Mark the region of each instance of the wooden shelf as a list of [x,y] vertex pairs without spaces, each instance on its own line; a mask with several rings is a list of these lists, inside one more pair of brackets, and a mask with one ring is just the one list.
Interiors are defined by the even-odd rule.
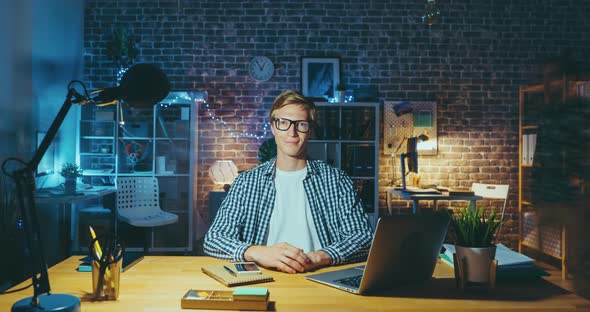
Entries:
[[[519,251],[524,247],[540,251],[542,253],[561,260],[562,279],[566,279],[568,270],[567,263],[567,253],[566,226],[558,228],[551,226],[539,225],[535,223],[531,224],[528,215],[525,221],[525,212],[534,212],[534,205],[522,194],[529,192],[530,176],[530,168],[540,167],[540,163],[524,164],[519,160],[519,195],[518,199],[519,223]],[[578,86],[590,84],[586,81],[568,80],[563,75],[563,79],[557,79],[534,85],[520,87],[519,102],[519,135],[523,136],[532,133],[536,133],[540,127],[534,123],[540,122],[544,111],[550,105],[564,105],[566,99],[580,92],[587,92]],[[524,139],[520,137],[519,142],[519,156],[522,160]]]

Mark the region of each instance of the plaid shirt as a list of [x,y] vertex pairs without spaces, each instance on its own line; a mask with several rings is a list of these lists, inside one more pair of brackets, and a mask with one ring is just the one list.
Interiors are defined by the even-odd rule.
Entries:
[[[307,160],[308,173],[303,182],[305,191],[322,248],[320,249],[330,255],[333,264],[362,261],[366,260],[372,239],[372,230],[351,179],[342,171],[317,160]],[[239,174],[222,204],[212,225],[205,236],[204,247],[205,253],[211,256],[233,261],[245,261],[244,253],[251,245],[266,245],[269,224],[275,201],[276,189],[274,184],[275,166],[276,158],[250,170]]]

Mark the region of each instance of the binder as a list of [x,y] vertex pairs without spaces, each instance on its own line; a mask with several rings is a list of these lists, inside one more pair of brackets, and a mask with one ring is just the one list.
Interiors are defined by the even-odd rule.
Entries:
[[536,133],[534,134],[529,134],[528,137],[528,163],[529,165],[533,165],[534,158],[534,154],[536,145],[537,134]]
[[529,142],[528,144],[529,139],[529,135],[527,134],[523,134],[522,139],[522,161],[521,159],[522,165],[526,165],[530,164],[528,163],[529,159],[528,150]]
[[259,274],[245,274],[234,276],[229,273],[224,267],[224,265],[216,265],[210,266],[202,267],[202,271],[206,274],[210,276],[224,285],[228,287],[250,284],[260,283],[274,281],[272,276],[263,272]]

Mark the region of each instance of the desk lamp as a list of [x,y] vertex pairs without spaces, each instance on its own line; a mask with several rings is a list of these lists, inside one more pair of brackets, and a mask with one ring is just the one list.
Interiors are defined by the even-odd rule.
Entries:
[[[115,104],[122,99],[131,109],[138,108],[148,108],[165,98],[169,91],[170,84],[165,74],[156,66],[149,64],[138,64],[131,67],[123,76],[119,86],[88,92],[85,85],[81,81],[75,80],[68,84],[68,92],[61,108],[31,160],[27,163],[17,158],[7,158],[2,165],[3,172],[15,181],[17,197],[24,223],[27,247],[31,254],[32,284],[35,295],[17,301],[12,307],[12,312],[57,311],[80,311],[80,301],[78,297],[66,294],[52,294],[48,278],[47,267],[42,248],[39,224],[36,213],[35,202],[33,193],[35,189],[34,173],[42,158],[50,145],[72,105],[78,105],[93,104],[97,106],[103,106]],[[72,86],[77,83],[81,85],[84,91],[82,95]],[[8,166],[9,162],[16,162],[18,168],[10,170]]]
[[406,190],[406,178],[405,180],[406,173],[405,162],[405,158],[408,158],[410,160],[408,162],[409,172],[413,172],[418,173],[418,162],[417,147],[417,143],[426,141],[430,138],[424,134],[422,134],[417,137],[411,137],[407,139],[407,146],[406,153],[402,153],[400,156],[400,161],[402,185],[402,190]]

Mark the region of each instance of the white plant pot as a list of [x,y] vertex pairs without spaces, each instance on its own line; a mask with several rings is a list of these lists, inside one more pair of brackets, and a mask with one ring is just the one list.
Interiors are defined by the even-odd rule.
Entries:
[[458,261],[462,261],[464,258],[466,263],[465,270],[466,281],[476,283],[486,283],[489,281],[491,260],[495,259],[496,247],[497,246],[481,248],[456,246],[456,252]]
[[337,103],[342,104],[346,101],[344,99],[345,95],[345,91],[335,91],[335,96]]

